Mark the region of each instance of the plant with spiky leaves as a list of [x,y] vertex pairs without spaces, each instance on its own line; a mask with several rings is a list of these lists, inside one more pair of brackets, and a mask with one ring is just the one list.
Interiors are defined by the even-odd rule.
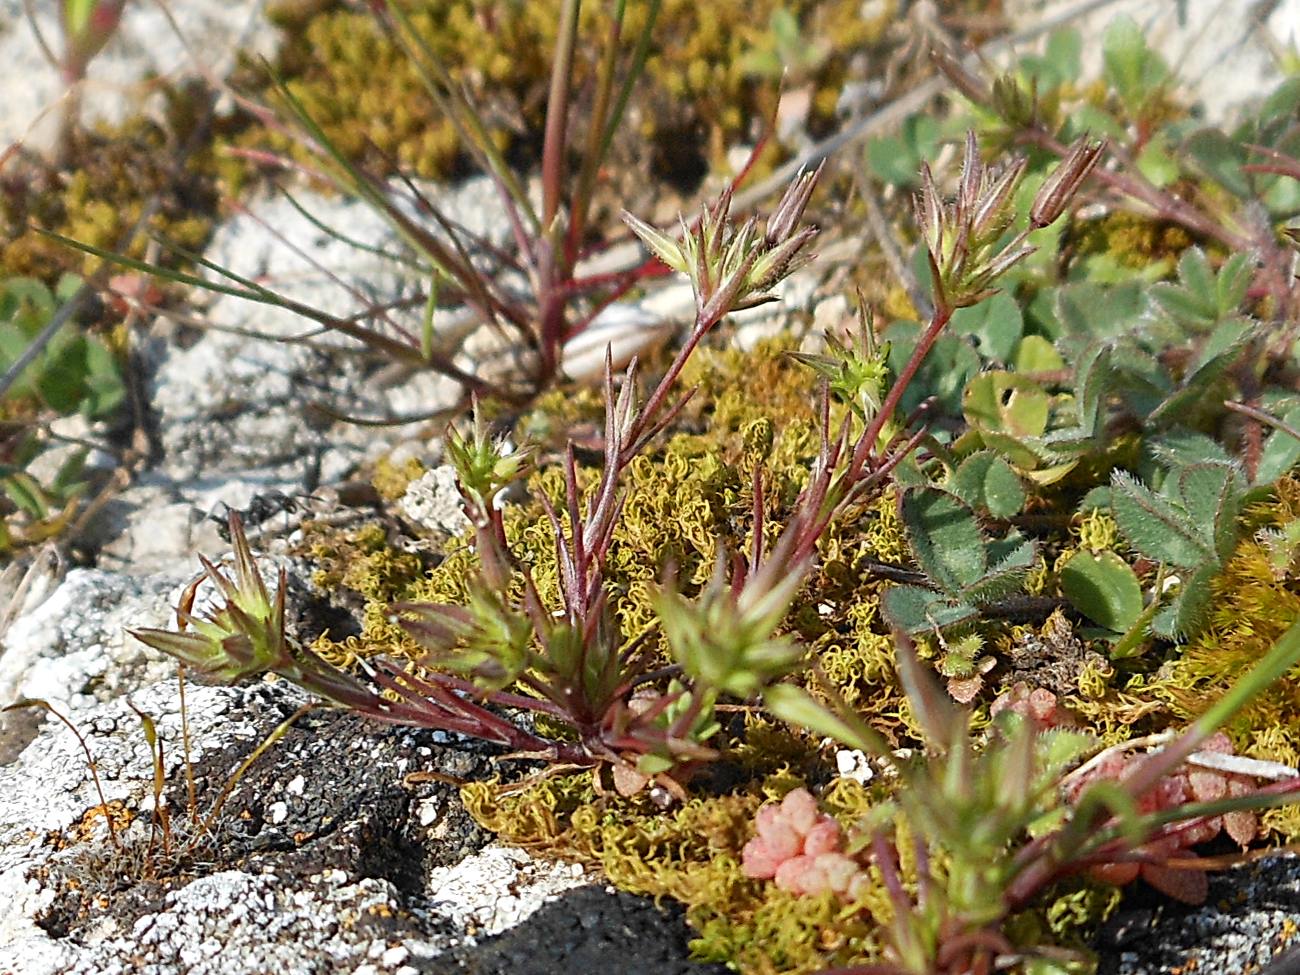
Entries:
[[[762,236],[730,224],[727,195],[679,242],[656,240],[657,246],[695,255],[686,266],[700,298],[693,328],[655,388],[639,403],[635,361],[618,381],[607,358],[605,384],[604,462],[599,480],[585,503],[572,447],[565,458],[566,492],[562,511],[540,498],[554,533],[562,606],[545,604],[527,566],[509,551],[499,496],[526,473],[528,454],[493,436],[477,414],[469,436],[451,435],[447,450],[473,530],[480,568],[467,606],[400,604],[392,610],[425,653],[416,672],[403,672],[390,661],[377,660],[366,680],[332,667],[286,635],[283,614],[284,583],[271,596],[258,574],[236,516],[230,522],[237,558],[233,581],[205,560],[206,575],[225,597],[225,604],[202,616],[193,612],[197,582],[187,590],[177,615],[182,631],[137,630],[137,637],[217,679],[232,680],[265,670],[277,673],[331,702],[383,720],[457,731],[575,767],[611,766],[619,789],[636,790],[652,779],[676,794],[695,763],[714,757],[707,741],[718,728],[711,711],[720,693],[745,694],[794,670],[801,656],[774,634],[799,581],[780,583],[774,576],[781,562],[760,574],[764,582],[736,599],[719,575],[708,591],[706,625],[696,626],[669,585],[659,598],[669,641],[686,677],[657,691],[644,671],[638,641],[622,633],[611,611],[603,568],[621,510],[620,479],[628,466],[680,411],[687,397],[670,404],[671,390],[693,350],[733,307],[753,305],[798,264],[816,231],[798,227],[818,175],[796,178]],[[571,738],[548,738],[497,712],[499,706],[545,716],[572,729]]]
[[[753,546],[747,558],[734,558],[730,580],[721,561],[711,584],[693,601],[678,594],[670,576],[654,602],[678,681],[656,691],[642,670],[638,644],[621,633],[611,612],[603,567],[621,509],[619,482],[628,465],[677,414],[686,398],[669,405],[671,389],[694,348],[731,309],[767,300],[769,290],[802,261],[815,232],[798,228],[818,173],[797,176],[761,234],[755,219],[736,227],[729,221],[729,193],[675,241],[633,219],[628,221],[664,261],[689,276],[696,296],[696,322],[657,386],[638,404],[635,362],[617,384],[607,361],[603,467],[585,503],[572,447],[566,456],[564,509],[540,499],[554,534],[562,606],[546,606],[527,566],[509,552],[498,496],[526,467],[525,454],[494,438],[477,420],[469,438],[453,437],[448,446],[473,530],[480,569],[467,606],[399,605],[393,610],[426,653],[419,673],[402,673],[381,660],[370,678],[397,701],[384,701],[361,680],[336,670],[283,638],[283,622],[243,554],[237,582],[224,585],[230,606],[206,620],[201,633],[144,633],[142,637],[215,675],[230,678],[269,668],[337,703],[386,719],[461,731],[581,767],[610,765],[620,788],[637,788],[652,779],[676,794],[695,764],[711,757],[712,711],[719,697],[765,694],[769,706],[781,714],[789,687],[778,682],[803,664],[800,646],[778,633],[788,607],[815,559],[819,540],[834,519],[883,491],[893,472],[923,439],[924,430],[909,435],[893,415],[929,346],[920,343],[888,391],[881,396],[882,352],[868,339],[840,348],[838,371],[857,378],[835,388],[856,404],[832,430],[829,380],[823,383],[822,444],[812,475],[776,545],[765,547],[763,483],[755,470]],[[930,189],[929,212],[940,215],[939,243],[953,232],[969,240],[976,219],[1005,225],[1006,183],[985,181],[975,144],[968,142],[962,179],[969,195],[961,206],[945,206]],[[961,245],[934,256],[935,276],[945,275],[945,292],[974,298],[994,283],[985,260],[1010,267],[982,240],[983,256],[972,262]],[[521,708],[561,721],[573,730],[575,740],[549,740],[492,711],[490,705]],[[1082,147],[1070,171],[1086,169],[1097,150]],[[937,307],[931,331],[940,331],[954,308]]]

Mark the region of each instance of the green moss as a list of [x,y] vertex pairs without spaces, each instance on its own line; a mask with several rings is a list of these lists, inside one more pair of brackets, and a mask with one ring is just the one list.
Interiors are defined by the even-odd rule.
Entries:
[[[807,478],[820,443],[814,419],[814,381],[810,372],[783,354],[783,345],[774,342],[751,352],[702,350],[683,376],[684,387],[697,387],[696,395],[678,422],[679,431],[633,462],[624,478],[625,504],[605,566],[613,612],[627,641],[649,633],[648,651],[659,650],[654,633],[651,594],[671,564],[687,594],[699,591],[722,552],[747,551],[751,544],[754,466],[761,465],[767,509],[766,540],[773,543]],[[893,646],[879,612],[880,579],[866,569],[865,560],[906,562],[907,550],[891,494],[865,505],[828,532],[821,545],[819,563],[787,626],[812,648],[825,672],[849,701],[868,708],[884,730],[900,739],[911,737],[901,694],[893,679]],[[326,636],[316,646],[332,660],[379,654],[412,655],[414,646],[391,621],[388,606],[402,600],[464,605],[478,564],[468,538],[453,539],[444,547],[442,562],[430,572],[421,572],[416,557],[389,549],[382,529],[376,526],[348,534],[321,533],[315,541],[321,585],[355,590],[364,600],[361,635],[336,643]],[[544,602],[560,605],[553,530],[536,501],[508,509],[505,522],[508,545],[530,569]],[[520,426],[537,431],[559,431],[569,423],[594,422],[596,400],[562,391],[546,399]],[[529,495],[545,495],[562,511],[563,473],[553,465],[531,475]],[[595,466],[582,466],[578,480],[589,490],[598,476]]]
[[343,532],[313,523],[304,526],[310,551],[318,567],[313,579],[314,585],[325,591],[355,593],[362,601],[362,638],[349,637],[339,642],[325,632],[314,643],[312,649],[334,665],[348,666],[359,657],[367,657],[379,652],[407,656],[415,655],[415,646],[389,618],[388,605],[422,576],[424,566],[417,555],[398,551],[390,544],[386,528],[372,522],[357,529]]
[[[759,805],[805,782],[826,782],[828,761],[813,738],[751,714],[729,721],[715,741],[723,760],[690,783],[691,799],[666,813],[643,795],[625,800],[587,775],[547,778],[519,790],[473,784],[463,794],[474,817],[507,840],[546,855],[576,859],[595,867],[620,888],[681,901],[698,936],[692,945],[698,958],[728,962],[744,973],[806,972],[878,959],[891,908],[882,886],[872,884],[857,905],[795,896],[743,876],[739,860]],[[606,563],[613,608],[627,640],[646,633],[655,648],[649,594],[671,561],[688,591],[701,585],[721,551],[743,551],[750,542],[753,474],[761,464],[773,538],[788,517],[817,449],[811,376],[773,342],[752,352],[701,350],[683,380],[698,391],[668,437],[633,464],[625,477],[625,512]],[[1184,724],[1257,659],[1300,612],[1300,595],[1286,560],[1264,539],[1245,541],[1216,586],[1216,618],[1196,642],[1125,670],[1108,663],[1105,643],[1082,640],[1062,612],[1035,624],[982,623],[965,635],[1000,662],[977,705],[976,729],[986,723],[985,703],[1011,679],[1024,679],[1052,690],[1105,744]],[[915,748],[920,740],[916,720],[895,679],[894,644],[880,616],[881,581],[866,561],[910,563],[895,498],[889,493],[868,501],[830,528],[820,547],[818,563],[785,626],[805,643],[840,693],[897,746]],[[323,583],[354,589],[364,600],[362,637],[318,646],[335,660],[373,653],[411,654],[414,650],[387,617],[393,599],[463,603],[477,563],[468,538],[453,539],[431,571],[393,547],[377,525],[319,545]],[[1007,928],[1017,943],[1076,944],[1115,906],[1118,892],[1073,880],[1051,889]],[[1055,595],[1062,558],[1079,549],[1113,550],[1121,540],[1113,519],[1103,512],[1070,518],[1075,490],[1056,487],[1035,500],[1050,529],[1035,592]],[[1293,763],[1300,761],[1300,695],[1283,684],[1260,699],[1229,729],[1244,752]],[[505,527],[510,548],[530,566],[544,600],[558,606],[553,531],[536,502],[509,508]],[[553,444],[565,430],[598,429],[599,399],[558,391],[520,424]],[[851,828],[880,797],[847,779],[833,779],[819,797],[824,807]],[[1300,518],[1300,480],[1283,480],[1272,501],[1249,512],[1250,530],[1272,528]],[[530,494],[559,501],[564,486],[557,468],[544,466],[529,481]],[[1288,838],[1300,832],[1300,814],[1281,810],[1267,815],[1266,824]],[[582,489],[590,491],[598,475],[593,461],[578,470]]]
[[403,496],[411,483],[421,477],[425,472],[424,465],[417,459],[412,457],[400,462],[395,462],[386,455],[377,461],[368,479],[382,498],[389,501],[397,500]]
[[[184,166],[177,166],[178,146],[186,140],[190,99],[182,92],[173,92],[171,132],[140,116],[116,127],[75,133],[71,154],[74,168],[61,172],[20,167],[14,176],[7,178],[0,196],[0,265],[6,275],[29,275],[53,285],[63,273],[89,274],[98,268],[100,260],[40,235],[37,228],[55,232],[104,249],[116,249],[155,196],[159,202],[147,228],[155,234],[186,249],[199,250],[209,234],[218,203],[214,161],[207,148],[195,152]],[[138,260],[145,257],[150,237],[141,233],[127,253]]]
[[[614,153],[630,161],[652,160],[660,175],[671,178],[699,170],[700,146],[715,160],[726,146],[750,136],[752,123],[771,114],[775,83],[748,76],[743,55],[764,44],[772,11],[784,6],[806,26],[805,35],[828,39],[831,46],[812,73],[814,128],[830,124],[851,55],[879,41],[893,14],[893,4],[871,19],[862,19],[855,6],[823,0],[726,0],[705,4],[681,0],[664,0],[643,78],[633,97],[625,141]],[[395,166],[431,179],[456,173],[464,159],[464,149],[452,124],[436,110],[416,68],[367,14],[320,3],[283,3],[282,20],[291,27],[276,70],[331,139],[350,157],[387,173]],[[412,0],[406,6],[413,23],[456,80],[483,111],[491,137],[504,151],[530,156],[539,143],[561,0],[489,5],[471,0]],[[581,52],[593,51],[608,27],[603,6],[589,3],[583,9]],[[261,130],[241,141],[298,155],[300,151],[279,135]],[[635,39],[643,26],[648,4],[628,4],[622,37]],[[580,56],[575,81],[581,90],[591,66]]]
[[1148,279],[1157,278],[1172,271],[1179,255],[1195,242],[1186,230],[1177,224],[1123,211],[1114,211],[1098,219],[1076,224],[1075,236],[1079,267],[1088,269],[1087,278],[1096,280],[1112,274],[1117,270],[1126,277],[1140,271]]
[[[510,842],[542,855],[574,860],[597,870],[622,890],[680,901],[696,934],[690,946],[696,960],[727,963],[746,975],[816,972],[831,967],[865,964],[882,960],[884,927],[892,920],[893,908],[878,872],[869,867],[870,883],[854,903],[841,903],[832,896],[810,897],[793,895],[768,882],[746,878],[741,868],[743,846],[753,835],[755,813],[761,805],[807,783],[804,776],[816,768],[818,758],[807,737],[751,717],[740,740],[723,761],[737,763],[740,780],[726,795],[699,795],[666,813],[644,796],[628,800],[594,790],[590,778],[548,778],[520,788],[478,782],[462,788],[462,799],[477,821]],[[1084,933],[1118,905],[1119,890],[1090,885],[1077,878],[1057,885],[1033,908],[1015,917],[1007,932],[1023,945],[1048,939],[1082,949]],[[839,777],[819,794],[820,806],[850,829],[882,798],[882,790]],[[915,886],[916,868],[906,824],[899,823],[900,876],[909,887]]]

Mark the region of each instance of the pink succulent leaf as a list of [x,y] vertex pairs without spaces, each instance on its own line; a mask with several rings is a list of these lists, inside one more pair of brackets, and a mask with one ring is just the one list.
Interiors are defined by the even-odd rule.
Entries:
[[778,867],[786,860],[774,856],[760,837],[746,843],[742,851],[742,871],[745,876],[756,879],[771,879],[776,875]]
[[765,835],[783,822],[780,805],[770,804],[761,807],[755,817],[756,831],[760,837]]
[[1240,810],[1226,813],[1222,818],[1224,830],[1234,842],[1243,847],[1247,846],[1258,837],[1258,817],[1253,811],[1245,810]]
[[814,893],[823,887],[824,879],[817,870],[815,858],[798,855],[782,863],[775,875],[775,882],[778,887],[796,894],[804,895]]
[[798,788],[787,794],[781,805],[782,814],[786,821],[797,831],[801,834],[806,835],[818,821],[819,813],[817,808],[816,801],[806,789]]
[[1214,801],[1222,798],[1227,794],[1228,784],[1226,778],[1223,774],[1209,770],[1201,769],[1193,769],[1188,775],[1191,792],[1195,799],[1202,802]]
[[773,857],[780,860],[784,860],[801,855],[803,846],[803,835],[794,829],[787,822],[783,821],[773,825],[769,831],[761,837]]
[[1228,755],[1234,754],[1234,748],[1229,737],[1224,732],[1220,731],[1212,735],[1199,747],[1199,751],[1216,753]]
[[847,896],[861,870],[859,864],[848,856],[838,852],[823,853],[816,858],[817,867],[826,880],[829,889],[842,897]]
[[828,817],[824,817],[816,823],[805,837],[803,847],[803,854],[810,856],[815,856],[841,852],[843,838],[841,829],[836,821]]

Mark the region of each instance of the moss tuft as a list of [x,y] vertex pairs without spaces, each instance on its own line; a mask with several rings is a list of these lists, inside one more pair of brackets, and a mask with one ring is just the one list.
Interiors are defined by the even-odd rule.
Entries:
[[[187,250],[200,250],[212,227],[219,200],[212,154],[200,149],[183,168],[173,164],[184,134],[170,134],[153,121],[138,116],[117,127],[75,133],[71,154],[73,168],[67,171],[18,171],[0,185],[0,264],[6,274],[37,277],[52,287],[63,273],[88,274],[99,268],[100,260],[45,237],[38,230],[52,231],[103,249],[116,249],[155,196],[160,202],[147,227],[154,234]],[[176,92],[172,100],[178,126],[185,124],[182,115],[188,111],[185,94]],[[141,233],[126,254],[137,259],[144,258],[149,236]]]
[[[842,905],[830,895],[814,898],[794,896],[770,883],[746,878],[741,869],[741,849],[751,837],[755,812],[766,799],[777,798],[804,783],[789,772],[777,772],[729,795],[697,797],[666,814],[648,801],[597,797],[588,779],[551,779],[512,794],[491,783],[474,783],[461,790],[466,806],[480,823],[514,843],[551,855],[574,859],[599,870],[621,889],[656,897],[669,896],[685,905],[688,920],[697,932],[691,951],[698,960],[727,962],[748,973],[807,972],[879,957],[878,925],[887,910],[883,890],[873,889],[858,903]],[[825,796],[827,809],[849,818],[865,813],[870,798],[852,782]]]

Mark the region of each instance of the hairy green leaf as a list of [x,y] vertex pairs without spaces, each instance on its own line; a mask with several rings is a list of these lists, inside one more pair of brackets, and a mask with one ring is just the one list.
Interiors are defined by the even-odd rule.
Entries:
[[1156,634],[1170,640],[1185,640],[1196,634],[1204,625],[1208,611],[1211,592],[1210,583],[1218,571],[1218,567],[1212,564],[1206,564],[1186,575],[1170,602],[1157,613],[1152,623],[1152,631]]
[[971,455],[964,460],[955,472],[949,485],[954,493],[969,505],[983,508],[996,518],[1008,518],[1018,513],[1024,507],[1026,496],[1021,481],[1009,464],[992,450],[982,450]]
[[1028,572],[1033,566],[1036,556],[1036,549],[1033,543],[1013,537],[989,546],[989,553],[993,560],[993,565],[980,579],[965,588],[961,594],[961,601],[977,605],[984,605],[1006,597],[1020,589]]
[[972,606],[949,598],[940,593],[914,586],[900,585],[886,590],[881,601],[882,612],[891,625],[911,635],[926,634],[951,626],[972,621],[977,617],[977,610]]
[[[1277,429],[1270,433],[1265,442],[1256,471],[1255,483],[1260,484],[1271,484],[1288,472],[1300,461],[1300,439],[1286,429]],[[1300,430],[1300,406],[1294,406],[1280,417],[1283,423],[1292,430]]]
[[1169,70],[1160,57],[1148,46],[1145,34],[1135,21],[1127,16],[1117,16],[1108,24],[1102,40],[1103,71],[1105,79],[1131,112],[1138,113],[1159,91],[1169,76]]
[[1237,523],[1244,487],[1243,479],[1236,465],[1216,464],[1198,464],[1189,466],[1179,472],[1178,487],[1183,507],[1195,522],[1211,535],[1220,565],[1230,557],[1237,541]]
[[982,577],[987,567],[987,556],[983,537],[973,511],[953,494],[933,488],[918,488],[905,491],[902,502],[903,519],[914,556],[925,575],[941,589],[951,595],[955,595]]
[[1009,362],[1023,332],[1023,317],[1018,303],[1008,294],[1003,292],[973,306],[958,309],[953,315],[949,326],[954,334],[971,336],[975,341],[981,357],[988,361]]
[[1062,370],[1066,367],[1065,361],[1049,340],[1040,335],[1028,335],[1021,339],[1017,346],[1014,356],[1013,369],[1018,373],[1052,372]]
[[1075,373],[1075,396],[1076,414],[1080,430],[1088,437],[1096,436],[1101,427],[1109,368],[1112,349],[1107,344],[1091,345],[1081,357]]
[[1206,531],[1196,524],[1182,507],[1147,488],[1126,472],[1116,471],[1111,478],[1111,507],[1122,534],[1133,548],[1152,559],[1185,568],[1198,566],[1215,557],[1215,551]]

